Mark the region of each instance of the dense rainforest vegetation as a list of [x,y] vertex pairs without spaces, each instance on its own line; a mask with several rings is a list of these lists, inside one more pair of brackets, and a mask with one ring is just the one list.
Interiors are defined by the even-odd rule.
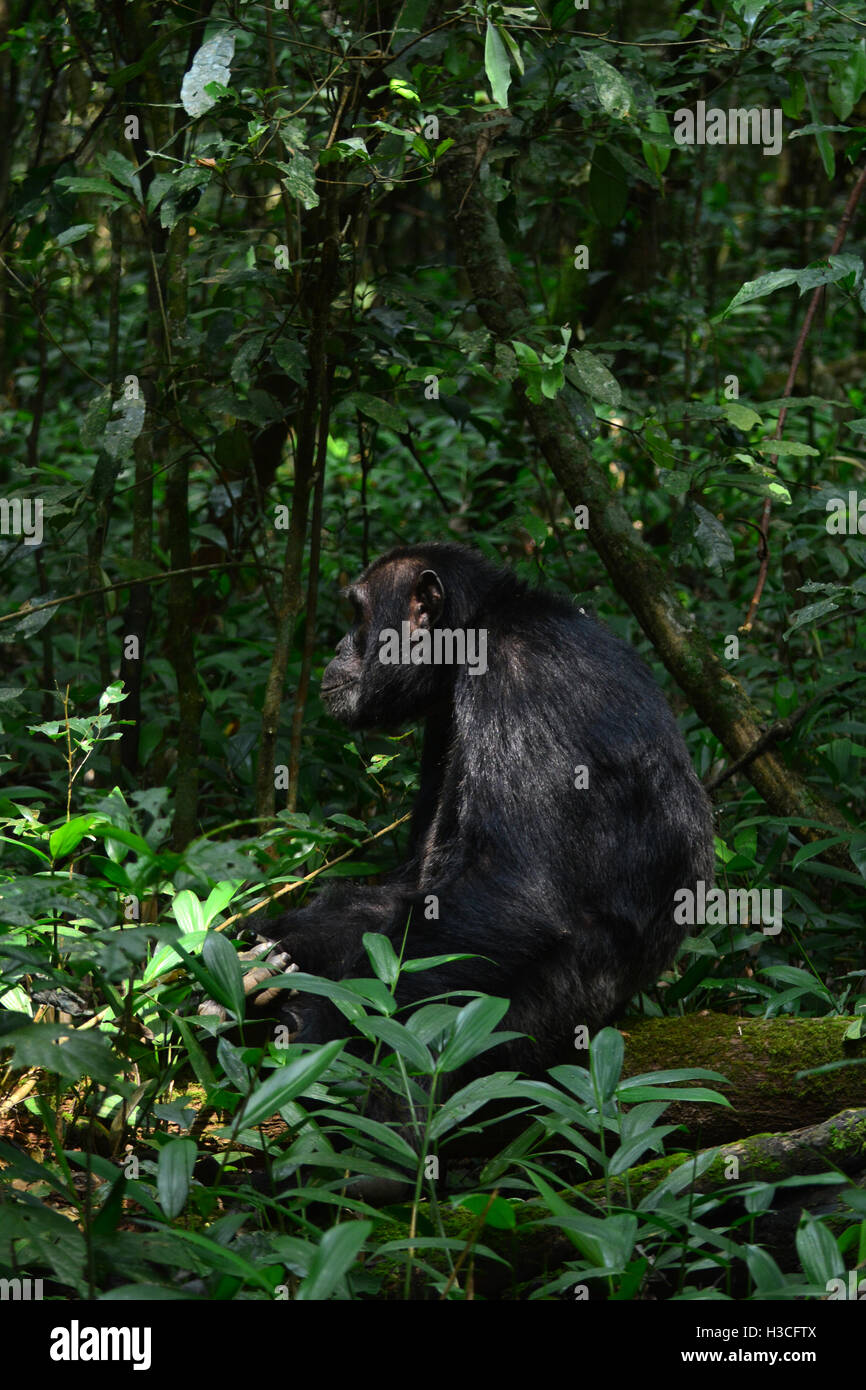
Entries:
[[[655,5],[563,0],[523,5],[215,0],[4,0],[0,7],[0,767],[0,1277],[53,1299],[810,1300],[866,1297],[866,789],[866,271],[866,5],[717,0]],[[407,962],[373,939],[367,980],[318,985],[378,1048],[372,1060],[335,1043],[300,1047],[266,1019],[268,1002],[293,984],[258,956],[252,914],[299,903],[326,879],[382,875],[404,852],[419,763],[419,731],[348,734],[324,710],[318,681],[347,623],[343,587],[392,545],[461,541],[583,606],[640,651],[666,693],[714,809],[718,896],[656,988],[546,1080],[489,1075],[440,1103],[441,1079],[486,1047],[505,1010],[500,1000],[440,1006],[416,1027],[394,1010],[393,985]],[[371,1083],[404,1096],[406,1124],[367,1113]]]

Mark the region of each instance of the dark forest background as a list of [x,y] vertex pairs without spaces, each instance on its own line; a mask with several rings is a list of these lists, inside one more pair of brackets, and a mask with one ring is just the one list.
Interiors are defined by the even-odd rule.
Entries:
[[[817,1297],[864,1260],[864,613],[866,613],[866,6],[703,0],[702,4],[0,3],[0,1157],[17,1183],[0,1204],[0,1262],[4,1276],[44,1276],[58,1297]],[[423,539],[463,541],[594,611],[647,659],[679,718],[716,812],[717,875],[722,886],[783,892],[784,928],[769,936],[753,921],[697,927],[659,990],[633,1001],[648,1050],[622,1073],[659,1072],[629,1092],[621,1071],[620,1034],[605,1034],[584,1080],[558,1077],[565,1092],[523,1090],[524,1138],[460,1176],[447,1196],[426,1167],[478,1106],[441,1116],[419,1160],[398,1132],[365,1120],[351,1134],[349,1158],[333,1132],[350,1123],[352,1061],[258,1037],[245,1000],[242,920],[252,904],[300,879],[375,874],[395,864],[417,780],[418,734],[350,736],[325,713],[318,678],[346,624],[340,589],[377,553]],[[798,1186],[821,1139],[792,1140],[789,1169],[750,1158],[737,1189],[713,1181],[711,1143],[821,1125],[849,1111],[850,1149],[822,1167],[810,1202]],[[705,107],[778,112],[782,148],[677,142],[677,110]],[[508,1283],[497,1273],[497,1234],[554,1217],[564,1249],[525,1245]],[[650,1189],[620,1176],[662,1148],[673,1117],[682,1127]],[[345,1174],[401,1178],[410,1196],[347,1192]],[[729,1024],[755,1039],[750,1069],[738,1084]],[[264,1200],[248,1167],[292,1180],[289,1198]],[[682,1153],[700,1149],[705,1188],[686,1188]],[[735,1120],[726,1131],[710,1115],[731,1080]],[[419,1060],[403,1031],[386,1039],[403,1064]],[[554,1183],[597,1186],[564,1209]],[[782,1206],[791,1218],[763,1235],[754,1220]]]

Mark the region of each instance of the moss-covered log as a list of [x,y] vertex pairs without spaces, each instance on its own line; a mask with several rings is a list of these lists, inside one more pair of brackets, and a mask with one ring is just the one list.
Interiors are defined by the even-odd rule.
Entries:
[[[704,1103],[675,1103],[667,1117],[684,1125],[696,1142],[704,1147],[754,1133],[785,1130],[821,1122],[838,1111],[862,1105],[866,1099],[866,1039],[855,1040],[846,1037],[856,1021],[847,1017],[748,1019],[705,1013],[673,1018],[644,1020],[622,1027],[626,1045],[624,1071],[629,1075],[690,1066],[715,1069],[726,1077],[731,1085],[719,1088],[731,1103],[731,1109]],[[815,1069],[844,1062],[854,1062],[816,1075],[802,1075]]]

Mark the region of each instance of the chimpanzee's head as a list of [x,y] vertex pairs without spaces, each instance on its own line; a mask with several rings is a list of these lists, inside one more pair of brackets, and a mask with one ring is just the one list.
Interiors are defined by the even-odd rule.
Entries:
[[337,645],[336,654],[323,673],[321,692],[328,711],[349,729],[388,727],[425,718],[452,690],[457,666],[424,659],[423,641],[415,634],[465,628],[489,584],[492,571],[482,558],[456,545],[433,545],[395,549],[372,564],[345,592],[355,611],[354,627]]

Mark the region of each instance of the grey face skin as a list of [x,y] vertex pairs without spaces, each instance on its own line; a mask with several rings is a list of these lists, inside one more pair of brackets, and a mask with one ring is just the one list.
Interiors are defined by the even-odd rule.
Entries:
[[393,562],[390,566],[369,570],[346,592],[356,615],[352,629],[337,645],[335,656],[324,671],[321,686],[322,699],[330,715],[350,729],[388,726],[425,717],[436,697],[441,673],[413,665],[395,667],[383,662],[381,632],[398,629],[407,622],[410,634],[430,630],[442,616],[445,598],[444,587],[438,575],[419,560],[413,562]]

